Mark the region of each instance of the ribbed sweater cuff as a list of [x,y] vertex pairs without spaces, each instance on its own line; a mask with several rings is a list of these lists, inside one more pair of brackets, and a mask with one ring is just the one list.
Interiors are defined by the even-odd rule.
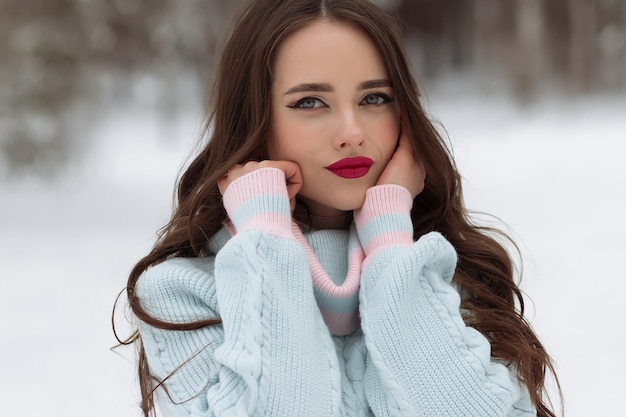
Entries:
[[248,230],[260,230],[278,236],[294,238],[291,225],[291,211],[284,173],[280,169],[268,167],[252,171],[234,180],[228,187],[223,196],[223,204],[238,234]]
[[390,184],[374,186],[367,191],[364,203],[361,209],[355,210],[354,217],[358,235],[367,258],[384,248],[395,245],[405,246],[413,244],[413,227],[410,213],[413,202],[409,191],[402,186]]

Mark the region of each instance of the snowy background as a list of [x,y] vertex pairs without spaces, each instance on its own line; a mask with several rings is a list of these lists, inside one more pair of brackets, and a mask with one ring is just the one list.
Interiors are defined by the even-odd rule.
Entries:
[[[150,249],[157,231],[169,218],[175,178],[192,149],[202,125],[200,96],[189,93],[188,106],[167,120],[150,99],[150,84],[142,80],[128,87],[131,94],[137,88],[143,98],[105,103],[84,127],[85,142],[91,143],[65,174],[51,181],[34,178],[0,181],[0,415],[8,417],[62,416],[123,417],[139,416],[133,348],[109,349],[116,344],[110,325],[113,302],[134,263]],[[525,253],[523,288],[527,294],[530,321],[553,356],[564,392],[568,417],[625,416],[623,402],[626,342],[624,253],[626,228],[626,94],[589,95],[581,97],[546,95],[525,106],[502,94],[485,94],[463,82],[451,79],[428,86],[425,100],[432,115],[445,126],[464,180],[468,207],[500,217]],[[129,334],[122,308],[117,318],[121,334]]]

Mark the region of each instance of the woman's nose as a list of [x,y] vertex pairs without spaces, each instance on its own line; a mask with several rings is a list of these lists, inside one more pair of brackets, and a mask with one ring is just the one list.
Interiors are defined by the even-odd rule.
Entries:
[[359,146],[365,141],[365,133],[361,124],[352,112],[342,115],[336,137],[334,139],[334,146],[338,149],[353,146]]

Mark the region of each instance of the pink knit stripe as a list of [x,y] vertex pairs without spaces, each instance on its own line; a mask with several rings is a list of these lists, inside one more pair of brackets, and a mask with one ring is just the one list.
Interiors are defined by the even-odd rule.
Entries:
[[384,215],[393,214],[404,214],[411,213],[406,208],[400,205],[390,205],[386,206],[384,210],[375,210],[370,207],[365,207],[360,210],[360,212],[355,220],[355,223],[359,228],[364,225],[376,218]]
[[313,258],[309,255],[314,285],[322,292],[334,298],[347,298],[352,296],[358,292],[360,284],[361,267],[364,257],[362,250],[358,249],[354,249],[349,256],[349,268],[344,282],[338,287],[327,274],[317,258]]
[[411,232],[405,231],[395,231],[376,236],[370,241],[365,249],[365,252],[369,258],[369,256],[383,248],[394,245],[405,246],[409,246],[413,244],[413,237]]
[[378,216],[390,214],[409,214],[412,207],[412,201],[411,196],[408,190],[402,186],[389,184],[372,187],[366,193],[366,198],[362,208],[355,211],[354,216],[356,226],[359,228]]
[[324,309],[320,309],[322,315],[330,331],[334,335],[346,335],[351,333],[360,325],[360,317],[358,313],[358,309],[356,309],[352,312],[346,313],[336,313]]
[[264,195],[283,195],[287,197],[284,172],[279,169],[271,167],[266,167],[248,173],[234,180],[228,187],[223,197],[225,206],[228,212],[234,212],[235,209],[251,199]]
[[360,284],[361,266],[365,257],[363,251],[359,248],[354,248],[349,255],[348,272],[342,285],[337,286],[328,275],[304,237],[298,226],[294,223],[292,228],[296,238],[304,247],[308,255],[314,286],[327,295],[337,298],[346,298],[358,292]]

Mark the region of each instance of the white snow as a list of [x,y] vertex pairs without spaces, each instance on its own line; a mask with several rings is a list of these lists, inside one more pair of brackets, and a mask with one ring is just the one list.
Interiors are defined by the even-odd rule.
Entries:
[[[132,348],[109,350],[115,343],[110,327],[112,305],[134,263],[150,249],[157,231],[169,218],[175,179],[201,127],[200,103],[193,101],[188,110],[168,123],[151,106],[120,102],[106,110],[88,129],[94,143],[87,154],[65,177],[51,183],[29,180],[0,183],[0,376],[0,415],[9,417],[52,416],[140,416]],[[464,180],[467,207],[499,216],[517,240],[525,256],[523,287],[528,296],[529,319],[555,360],[563,388],[568,417],[624,416],[620,398],[624,389],[626,333],[623,298],[626,287],[623,263],[626,202],[626,95],[611,95],[574,98],[547,96],[528,106],[519,106],[505,96],[481,94],[453,81],[431,88],[426,100],[429,110],[445,126]],[[117,321],[122,334],[129,334],[121,307]]]

